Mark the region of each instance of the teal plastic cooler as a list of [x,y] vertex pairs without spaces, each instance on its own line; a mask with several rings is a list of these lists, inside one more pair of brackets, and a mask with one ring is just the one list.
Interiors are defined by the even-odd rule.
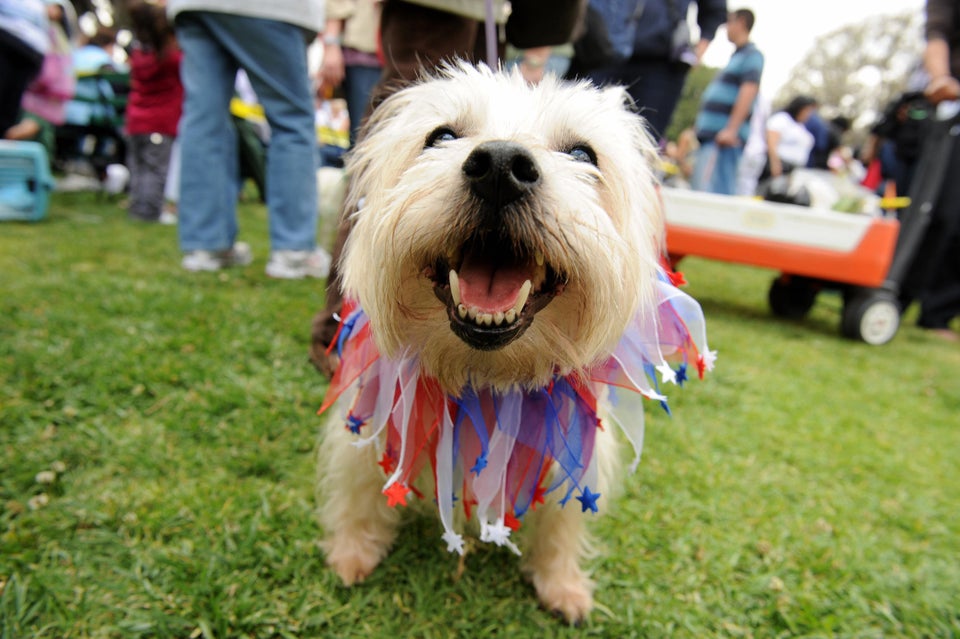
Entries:
[[49,202],[49,195],[54,186],[54,181],[50,173],[49,162],[45,149],[40,143],[11,141],[0,140],[0,221],[12,220],[35,221],[43,219],[46,215]]

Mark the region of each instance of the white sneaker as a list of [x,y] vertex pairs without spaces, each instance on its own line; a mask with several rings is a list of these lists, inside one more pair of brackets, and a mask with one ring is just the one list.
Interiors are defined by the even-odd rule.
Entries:
[[248,265],[252,260],[252,252],[248,244],[241,242],[236,242],[232,248],[222,251],[195,250],[186,252],[182,260],[182,267],[187,270],[195,272],[204,271],[217,271],[227,267]]
[[266,266],[266,273],[269,277],[281,279],[301,279],[305,277],[324,278],[329,274],[332,259],[330,254],[320,248],[310,251],[304,251],[285,250],[273,251]]
[[163,210],[160,215],[158,219],[158,223],[162,225],[177,225],[177,215],[167,210]]

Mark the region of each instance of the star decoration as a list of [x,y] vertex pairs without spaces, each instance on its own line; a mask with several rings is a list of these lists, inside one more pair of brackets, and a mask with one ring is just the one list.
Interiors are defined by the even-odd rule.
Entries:
[[541,484],[537,484],[534,490],[531,502],[531,509],[535,510],[538,503],[539,504],[544,504],[545,500],[546,488]]
[[475,464],[469,471],[479,475],[482,470],[486,468],[487,464],[487,461],[485,453],[481,453],[477,458]]
[[688,380],[687,373],[687,368],[686,364],[681,364],[678,368],[676,372],[676,383],[682,387],[684,382]]
[[591,492],[588,486],[584,486],[583,490],[580,496],[576,497],[577,500],[581,502],[581,508],[583,513],[589,510],[596,514],[598,511],[597,501],[601,495],[600,493],[595,493]]
[[447,544],[447,548],[448,552],[455,552],[460,555],[464,555],[464,538],[459,534],[453,531],[448,530],[443,534],[442,538]]
[[509,528],[514,531],[518,531],[521,525],[521,521],[511,513],[506,513],[504,516],[504,524]]
[[655,368],[661,373],[663,383],[676,383],[676,373],[669,366],[666,362],[663,362]]
[[515,544],[509,540],[511,531],[505,524],[504,518],[500,517],[492,525],[485,521],[481,525],[481,541],[493,543],[499,546],[505,546],[512,550],[515,554],[520,554],[519,550]]
[[355,434],[359,434],[361,426],[365,423],[365,420],[359,418],[350,412],[347,416],[347,426],[351,432]]
[[387,504],[390,508],[399,505],[407,506],[407,502],[406,497],[411,491],[408,487],[398,482],[395,482],[382,492],[387,496]]
[[385,474],[389,475],[394,469],[394,461],[387,452],[384,452],[382,458],[378,463],[382,468]]
[[688,284],[682,272],[676,271],[668,271],[667,274],[671,284],[676,287],[678,287]]

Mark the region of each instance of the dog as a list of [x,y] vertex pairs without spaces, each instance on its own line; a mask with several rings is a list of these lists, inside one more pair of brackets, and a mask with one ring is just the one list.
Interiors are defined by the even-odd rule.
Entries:
[[[346,164],[350,180],[346,210],[355,211],[341,264],[346,307],[337,341],[341,359],[322,411],[336,405],[319,446],[318,485],[319,513],[327,562],[348,586],[365,579],[388,553],[400,520],[398,510],[412,493],[437,506],[449,551],[463,553],[459,506],[480,525],[480,540],[506,547],[524,556],[524,567],[543,606],[573,623],[585,618],[593,606],[592,583],[581,564],[588,546],[585,519],[612,501],[620,465],[615,436],[603,423],[610,386],[625,386],[662,402],[657,379],[646,380],[652,366],[661,371],[664,381],[677,381],[664,356],[695,357],[701,372],[713,364],[704,337],[688,336],[678,322],[672,323],[670,345],[651,345],[651,337],[663,332],[662,309],[673,308],[663,291],[674,291],[661,265],[665,232],[655,172],[657,151],[622,88],[599,88],[547,78],[533,87],[520,77],[458,62],[391,96],[374,111]],[[635,466],[642,440],[642,414],[617,421],[635,447]]]

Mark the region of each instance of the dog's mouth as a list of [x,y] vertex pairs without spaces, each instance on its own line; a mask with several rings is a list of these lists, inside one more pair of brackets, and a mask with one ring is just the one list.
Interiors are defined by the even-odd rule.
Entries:
[[559,270],[552,266],[541,251],[516,245],[511,239],[490,234],[471,238],[453,254],[439,258],[424,270],[424,275],[432,280],[435,295],[445,305],[453,332],[471,347],[480,350],[494,350],[504,347],[518,338],[529,328],[536,314],[564,289],[566,278]]

